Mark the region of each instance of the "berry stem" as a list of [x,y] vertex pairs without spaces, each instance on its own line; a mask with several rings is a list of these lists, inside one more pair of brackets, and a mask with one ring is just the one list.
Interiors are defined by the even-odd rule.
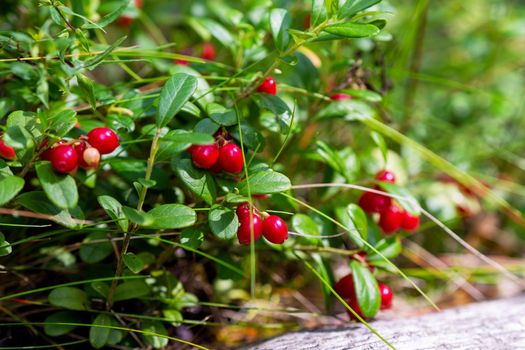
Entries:
[[[107,310],[110,310],[113,304],[113,297],[115,289],[117,285],[118,279],[122,274],[124,266],[122,257],[127,253],[132,235],[138,230],[138,225],[132,224],[128,231],[125,234],[121,250],[120,255],[117,255],[117,267],[115,273],[115,278],[112,282],[107,298],[106,305]],[[161,130],[162,129],[158,128],[151,144],[150,153],[147,163],[147,167],[145,176],[145,180],[150,180],[155,162],[155,158],[159,148],[159,142]],[[137,210],[141,211],[142,209],[147,192],[147,188],[143,187],[140,192],[137,206]]]

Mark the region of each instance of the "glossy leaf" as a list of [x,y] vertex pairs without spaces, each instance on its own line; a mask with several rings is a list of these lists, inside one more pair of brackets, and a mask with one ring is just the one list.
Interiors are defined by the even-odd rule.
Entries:
[[172,161],[172,169],[176,172],[178,176],[190,191],[203,200],[210,206],[215,200],[217,193],[215,182],[213,177],[209,172],[198,169],[195,167],[190,159],[186,159],[174,158]]
[[93,322],[93,326],[90,328],[89,335],[89,339],[90,343],[95,349],[99,349],[106,345],[109,339],[110,334],[112,329],[105,327],[111,326],[112,321],[110,316],[103,314],[99,314]]
[[17,176],[7,176],[0,179],[0,206],[7,203],[17,195],[24,186],[25,180]]
[[168,79],[161,90],[160,99],[156,117],[156,124],[158,128],[166,126],[181,109],[193,94],[197,87],[197,79],[193,76],[183,73],[177,73]]
[[280,51],[284,51],[287,47],[289,43],[290,37],[288,30],[290,28],[291,18],[286,9],[279,8],[271,9],[270,16],[270,26],[275,45]]
[[72,287],[61,287],[55,289],[50,293],[48,298],[50,303],[56,306],[71,310],[86,310],[88,305],[88,298],[86,293],[82,290],[78,288]]
[[78,192],[75,180],[70,176],[56,173],[52,167],[50,162],[45,161],[37,164],[35,168],[39,179],[46,195],[51,201],[54,204],[60,208],[65,209],[76,207],[78,200]]
[[[291,183],[289,179],[284,175],[280,173],[274,171],[268,170],[260,171],[250,176],[249,184],[252,196],[254,194],[266,194],[282,192],[291,189]],[[248,194],[248,184],[245,180],[242,184],[239,189],[240,193],[246,195]]]
[[328,33],[346,38],[364,38],[373,36],[378,34],[381,31],[375,26],[370,24],[350,22],[340,24],[334,24],[327,27],[323,30]]
[[143,225],[148,228],[161,229],[173,229],[187,227],[193,225],[196,220],[196,212],[191,208],[181,204],[165,204],[154,208],[147,213],[153,222]]
[[366,266],[365,266],[360,262],[353,260],[350,264],[352,274],[358,303],[362,313],[367,318],[371,318],[375,316],[379,310],[381,302],[381,298],[377,282],[375,278]]
[[211,231],[219,238],[225,240],[231,239],[235,237],[239,224],[237,216],[234,210],[230,208],[218,205],[214,205],[209,212],[208,218]]
[[357,13],[366,9],[382,1],[380,0],[347,0],[340,8],[338,12],[338,16],[342,18],[348,18],[353,16]]

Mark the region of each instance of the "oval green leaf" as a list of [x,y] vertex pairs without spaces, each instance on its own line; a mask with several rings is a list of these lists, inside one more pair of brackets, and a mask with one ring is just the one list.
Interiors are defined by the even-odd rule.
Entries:
[[193,94],[197,87],[197,79],[193,76],[183,73],[177,73],[167,80],[167,81],[161,90],[159,105],[157,111],[156,124],[159,128],[166,126],[181,109]]

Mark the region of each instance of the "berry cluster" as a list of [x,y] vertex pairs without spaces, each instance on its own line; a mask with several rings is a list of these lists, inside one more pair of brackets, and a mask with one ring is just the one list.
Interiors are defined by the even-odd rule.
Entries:
[[[352,274],[348,274],[342,278],[336,283],[334,287],[336,291],[347,303],[361,318],[365,319],[365,318],[359,306],[357,298]],[[392,308],[393,297],[394,295],[392,289],[387,285],[383,283],[378,281],[378,285],[381,299],[381,303],[380,310],[386,310]],[[356,319],[355,315],[348,310],[349,318]]]
[[253,229],[253,237],[256,242],[260,238],[261,234],[270,242],[276,244],[281,244],[288,239],[288,229],[286,223],[279,216],[262,213],[254,206],[252,206],[253,210],[251,213],[249,203],[243,203],[238,206],[236,211],[240,224],[237,232],[237,236],[240,244],[246,245],[250,244],[252,235],[251,232]]
[[214,135],[215,139],[215,143],[208,145],[192,145],[188,150],[192,157],[193,164],[197,167],[203,169],[208,169],[215,173],[225,172],[235,174],[239,173],[243,170],[244,162],[242,151],[240,147],[233,143],[230,135],[226,131],[220,130]]
[[[380,215],[378,224],[384,233],[388,235],[395,233],[397,230],[402,229],[409,232],[415,231],[419,225],[419,217],[408,212],[399,207],[390,197],[376,193],[369,192],[365,192],[360,198],[358,202],[359,206],[366,212],[370,214],[377,213]],[[375,180],[383,182],[395,183],[396,179],[395,174],[387,170],[382,170],[376,174]],[[376,185],[375,190],[381,191],[380,187]]]
[[[119,145],[119,138],[112,129],[101,127],[91,130],[86,137],[81,137],[80,139],[70,141],[60,140],[51,147],[42,153],[40,157],[43,160],[49,160],[54,170],[60,173],[70,173],[75,171],[79,167],[86,169],[94,169],[98,167],[100,160],[101,154],[108,154],[114,151]],[[42,147],[47,147],[47,140],[45,140]]]

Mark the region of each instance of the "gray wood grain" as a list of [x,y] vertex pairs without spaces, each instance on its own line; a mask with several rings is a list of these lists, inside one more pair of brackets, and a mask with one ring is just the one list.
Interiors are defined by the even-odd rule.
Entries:
[[[512,298],[478,303],[412,318],[370,322],[372,327],[394,345],[396,349],[410,350],[439,349],[452,349],[456,350],[475,349],[506,350],[525,349],[525,295]],[[348,327],[291,332],[246,348],[252,350],[300,350],[304,349],[327,350],[359,349],[366,350],[389,349],[384,343],[366,328],[362,325],[355,324]]]

